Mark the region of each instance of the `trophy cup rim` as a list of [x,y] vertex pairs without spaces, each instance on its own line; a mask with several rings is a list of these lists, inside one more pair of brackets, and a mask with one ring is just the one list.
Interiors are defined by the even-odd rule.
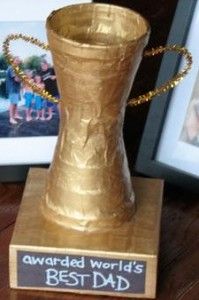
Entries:
[[[146,37],[149,37],[151,29],[150,25],[147,19],[135,10],[117,5],[102,3],[85,3],[81,4],[76,4],[65,6],[51,12],[51,14],[47,17],[46,22],[46,27],[48,32],[59,40],[61,40],[66,43],[70,44],[71,46],[84,48],[88,49],[89,48],[98,50],[102,50],[118,48],[130,46],[135,44],[142,40],[149,39]],[[85,42],[80,42],[72,38],[63,36],[54,29],[52,20],[55,16],[56,15],[62,11],[66,10],[70,11],[70,9],[75,8],[83,8],[81,7],[86,8],[93,7],[97,8],[101,8],[112,9],[125,12],[129,14],[130,15],[135,15],[142,20],[143,23],[146,27],[145,31],[138,37],[128,40],[124,40],[121,42],[116,43],[112,44],[93,44]]]

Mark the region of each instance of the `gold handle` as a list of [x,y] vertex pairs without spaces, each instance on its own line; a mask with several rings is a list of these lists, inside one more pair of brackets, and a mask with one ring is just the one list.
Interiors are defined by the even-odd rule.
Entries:
[[[176,52],[181,55],[185,58],[187,63],[185,67],[170,79],[160,86],[144,94],[137,97],[138,98],[133,98],[128,101],[127,105],[132,106],[136,106],[144,103],[150,101],[153,97],[164,93],[178,85],[180,81],[184,78],[191,68],[192,64],[192,55],[185,47],[181,47],[177,45],[169,45],[164,47],[160,46],[156,48],[152,48],[151,50],[147,50],[143,53],[145,57],[155,56],[168,51],[172,51]],[[12,34],[7,37],[3,43],[3,53],[7,61],[12,67],[15,73],[20,79],[24,83],[31,87],[34,91],[44,98],[54,103],[57,103],[61,100],[54,97],[45,90],[40,88],[34,83],[31,82],[25,74],[19,67],[14,64],[14,59],[10,51],[10,41],[14,40],[18,40],[20,39],[24,41],[35,45],[45,50],[49,50],[49,46],[36,38],[29,36],[21,34]]]
[[183,47],[176,45],[169,45],[164,47],[162,46],[156,47],[158,48],[153,48],[144,52],[144,56],[147,57],[158,55],[165,52],[172,51],[182,55],[186,60],[187,63],[186,66],[170,79],[158,87],[153,90],[151,90],[144,94],[137,97],[138,98],[133,98],[128,101],[127,105],[132,106],[136,106],[144,103],[150,101],[155,96],[165,93],[169,90],[177,86],[181,80],[185,77],[191,68],[193,62],[191,53],[184,47]]

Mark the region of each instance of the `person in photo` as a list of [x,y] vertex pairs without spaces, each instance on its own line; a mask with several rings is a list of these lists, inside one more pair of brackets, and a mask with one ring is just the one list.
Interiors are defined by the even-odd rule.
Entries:
[[[17,120],[22,120],[23,118],[19,115],[18,110],[18,104],[20,100],[21,82],[19,78],[16,75],[12,67],[10,66],[9,66],[6,72],[6,89],[8,94],[9,102],[10,100],[9,111],[9,120],[10,124],[16,124],[18,123]],[[19,57],[14,57],[14,61],[13,62],[15,66],[19,66],[21,63],[21,59],[20,61]]]
[[[45,90],[54,97],[59,98],[59,94],[57,85],[56,76],[53,68],[50,66],[46,60],[42,60],[41,65],[41,70],[40,75],[45,86]],[[48,101],[47,102],[47,108],[48,118],[47,116],[46,120],[51,120],[53,116],[53,111],[54,105],[52,102]]]
[[199,146],[199,100],[198,98],[194,98],[191,103],[188,111],[184,127],[184,140],[187,142],[193,144],[191,145]]
[[[26,121],[29,122],[32,120],[32,108],[33,104],[34,94],[31,87],[28,85],[24,85],[23,88],[23,96],[25,100],[25,109]],[[25,73],[31,83],[33,83],[32,72],[28,70]]]
[[[35,93],[34,96],[34,100],[36,112],[36,120],[40,120],[43,121],[45,120],[45,101],[39,94]],[[35,75],[34,80],[34,81],[39,88],[44,89],[45,87],[44,82],[43,84],[42,79],[40,75]]]

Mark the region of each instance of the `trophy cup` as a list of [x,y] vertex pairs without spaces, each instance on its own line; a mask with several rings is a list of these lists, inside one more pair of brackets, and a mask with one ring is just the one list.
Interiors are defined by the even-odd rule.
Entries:
[[[59,101],[29,82],[23,72],[13,65],[12,57],[9,53],[9,42],[13,39],[21,38],[43,48],[51,51],[61,97],[60,104],[60,129],[53,161],[48,171],[44,169],[31,169],[28,176],[20,209],[10,247],[10,284],[11,288],[110,295],[129,297],[155,298],[157,271],[159,233],[163,182],[157,179],[131,178],[129,170],[124,146],[122,130],[126,103],[136,72],[143,55],[143,50],[148,41],[150,29],[148,22],[136,12],[125,8],[103,4],[83,4],[64,7],[52,13],[48,18],[46,24],[49,47],[36,39],[19,34],[9,36],[4,45],[4,53],[19,77],[44,97],[53,101]],[[177,84],[187,72],[192,60],[184,48],[171,47],[152,49],[151,56],[169,50],[180,52],[189,60],[189,65],[174,78],[159,88],[128,102],[133,106],[145,102],[158,93],[166,91]]]

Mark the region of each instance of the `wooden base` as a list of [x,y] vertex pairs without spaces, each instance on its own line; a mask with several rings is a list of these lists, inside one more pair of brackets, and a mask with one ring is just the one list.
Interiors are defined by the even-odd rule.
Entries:
[[119,296],[123,297],[154,298],[156,291],[157,266],[159,238],[163,183],[161,180],[154,179],[132,178],[136,197],[137,211],[132,220],[119,228],[114,228],[110,231],[100,233],[82,232],[64,228],[46,220],[40,212],[41,196],[44,192],[46,169],[32,169],[29,174],[10,246],[10,287],[20,289],[45,290],[61,292],[70,292]]

